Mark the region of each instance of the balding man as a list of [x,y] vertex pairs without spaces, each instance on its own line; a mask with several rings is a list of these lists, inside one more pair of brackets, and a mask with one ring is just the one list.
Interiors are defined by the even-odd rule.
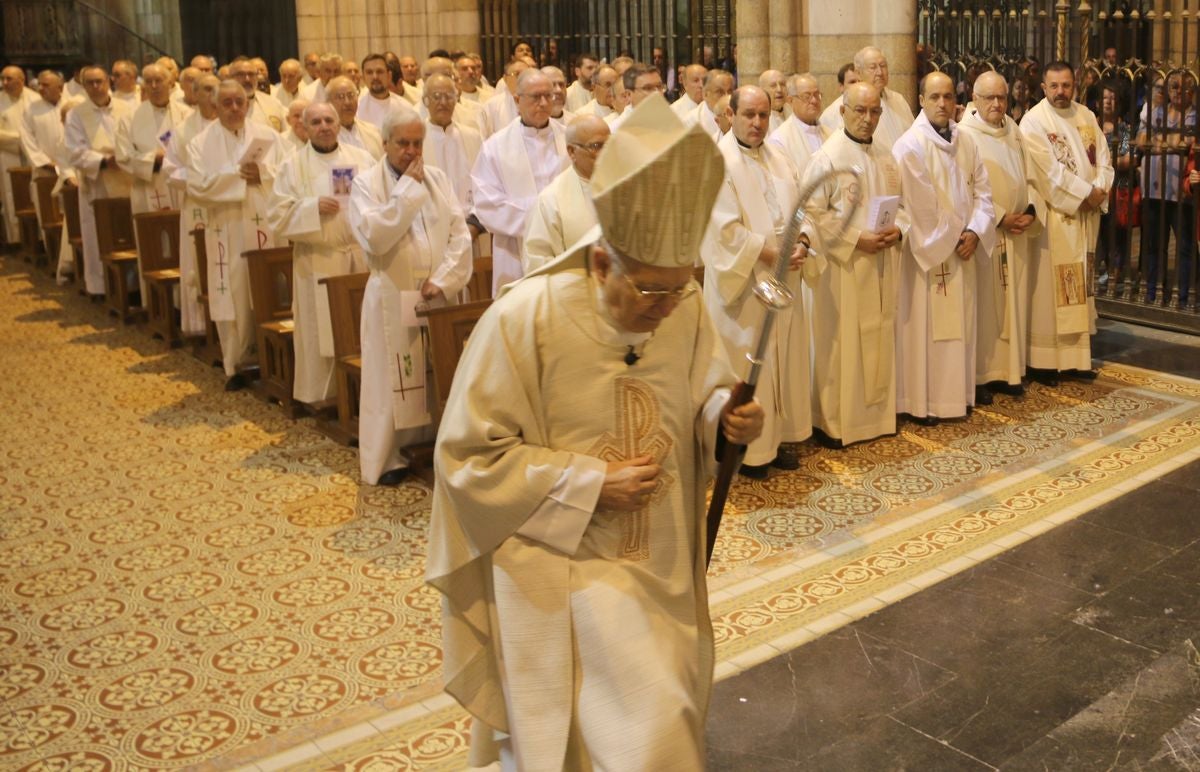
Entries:
[[349,227],[348,210],[350,185],[355,177],[371,168],[376,160],[360,147],[338,142],[340,126],[337,111],[328,103],[309,104],[302,116],[310,142],[283,162],[274,180],[267,221],[276,238],[290,240],[294,246],[292,311],[295,324],[294,342],[295,356],[294,399],[309,404],[321,402],[335,395],[333,334],[327,303],[320,302],[326,291],[318,283],[321,278],[366,271],[362,252]]
[[[901,175],[890,151],[872,141],[882,109],[878,91],[868,83],[857,83],[846,89],[842,99],[844,129],[830,136],[810,162],[801,184],[805,189],[835,169],[862,168],[864,177],[860,183],[840,174],[816,187],[807,208],[811,220],[804,228],[810,238],[820,237],[820,246],[828,262],[812,291],[813,397],[813,432],[824,445],[838,447],[896,432],[894,355],[897,245],[903,233],[896,223],[875,229],[877,224],[867,222],[872,200],[901,195]],[[842,228],[847,206],[859,204],[846,229]],[[896,222],[906,226],[907,214],[900,208]]]
[[302,88],[300,95],[312,102],[319,102],[326,101],[326,90],[330,81],[334,78],[342,75],[344,61],[340,54],[327,52],[319,56],[317,72],[319,76]]
[[1106,208],[1114,176],[1109,147],[1093,113],[1074,99],[1076,83],[1070,63],[1054,62],[1043,71],[1044,98],[1022,118],[1020,125],[1032,165],[1034,189],[1047,204],[1045,227],[1033,252],[1031,315],[1028,339],[1030,375],[1045,383],[1056,384],[1059,377],[1091,379],[1097,375],[1092,368],[1090,337],[1094,331],[1093,262],[1101,212]]
[[482,73],[474,58],[468,54],[462,56],[455,60],[455,71],[461,100],[475,102],[481,106],[492,98],[495,90],[482,82]]
[[268,195],[283,154],[278,132],[248,119],[249,100],[243,84],[235,80],[221,81],[217,94],[218,119],[195,137],[188,146],[187,190],[190,197],[207,210],[205,240],[208,274],[208,309],[220,339],[227,391],[238,390],[248,385],[240,371],[255,342],[255,325],[251,305],[248,272],[243,252],[275,246],[275,239],[266,224]]
[[382,141],[379,131],[374,125],[357,118],[359,103],[358,89],[347,76],[337,76],[329,82],[326,92],[328,103],[334,107],[337,114],[340,126],[338,143],[352,145],[364,150],[375,160],[383,155]]
[[[854,57],[854,71],[860,81],[872,84],[881,96],[881,108],[883,112],[874,135],[874,141],[890,149],[895,142],[913,124],[913,110],[902,95],[888,88],[890,76],[887,58],[879,48],[868,46],[859,50]],[[842,126],[840,113],[832,114],[828,112],[822,118],[822,122],[831,133],[838,131]]]
[[290,58],[284,60],[279,66],[280,83],[272,86],[270,94],[286,109],[294,99],[299,98],[299,92],[302,86],[303,67],[298,59]]
[[522,242],[528,213],[535,203],[537,195],[564,169],[567,157],[564,128],[550,119],[551,83],[539,70],[527,70],[522,73],[514,88],[520,117],[487,139],[472,171],[476,217],[493,236],[493,291],[523,275],[521,264]]
[[286,119],[289,129],[283,135],[284,152],[287,156],[303,147],[310,141],[303,120],[303,111],[311,104],[305,99],[301,97],[296,99],[289,105]]
[[258,89],[259,77],[259,70],[252,60],[243,57],[235,60],[230,66],[230,77],[242,85],[247,101],[247,121],[268,127],[278,133],[285,130],[286,111],[274,97]]
[[538,196],[535,205],[530,209],[523,241],[522,264],[524,273],[528,274],[554,259],[578,242],[597,222],[590,200],[589,182],[597,157],[610,135],[610,128],[604,120],[592,115],[577,116],[567,127],[565,134],[567,152],[571,165],[557,176]]
[[[506,127],[518,118],[518,108],[516,94],[517,83],[523,72],[531,68],[522,61],[513,61],[506,65],[502,83],[507,87],[504,93],[497,92],[496,97],[484,104],[481,132],[485,140]],[[546,109],[549,113],[549,104]]]
[[203,74],[211,75],[215,74],[215,62],[211,57],[201,54],[193,57],[188,65],[195,68]]
[[628,68],[620,78],[625,91],[631,96],[629,106],[618,116],[609,121],[610,130],[616,132],[632,113],[632,109],[639,105],[652,95],[665,93],[665,88],[658,70],[650,66],[638,63]]
[[931,426],[943,419],[964,417],[975,404],[976,332],[976,266],[980,258],[991,253],[995,240],[991,195],[986,168],[971,136],[962,134],[953,120],[956,106],[955,87],[949,75],[933,71],[922,80],[920,91],[921,114],[893,146],[893,154],[900,169],[905,208],[910,223],[903,246],[899,270],[899,299],[896,340],[897,410]]
[[482,147],[483,139],[476,127],[469,122],[456,121],[456,115],[461,103],[452,79],[442,75],[431,75],[425,82],[422,100],[425,111],[426,126],[423,151],[423,164],[443,171],[464,215],[473,211],[471,172]]
[[361,327],[362,385],[360,395],[359,445],[361,480],[367,484],[396,485],[406,476],[407,461],[401,456],[401,448],[434,437],[431,408],[434,403],[421,327],[404,321],[419,303],[436,307],[448,303],[463,289],[472,274],[471,239],[463,214],[443,172],[424,165],[422,158],[424,123],[413,109],[391,113],[385,122],[385,157],[354,181],[350,203],[350,219],[353,232],[365,252],[371,275],[363,295]]
[[171,99],[187,108],[189,112],[195,109],[197,104],[195,93],[195,85],[199,77],[203,74],[199,69],[188,66],[181,71],[178,84],[179,88],[177,93],[172,94]]
[[319,54],[312,52],[308,52],[304,57],[303,64],[305,73],[302,78],[303,85],[307,86],[319,78]]
[[416,103],[419,103],[423,87],[423,83],[421,79],[421,69],[419,64],[415,58],[411,56],[400,56],[399,61],[401,75],[407,93],[411,94]]
[[584,105],[593,100],[593,81],[592,77],[599,63],[598,59],[595,54],[585,52],[578,55],[574,73],[575,80],[566,90],[565,109],[577,114]]
[[614,95],[613,88],[619,77],[615,69],[608,65],[599,65],[593,73],[593,99],[585,104],[575,115],[593,115],[606,120],[614,113],[613,103]]
[[769,69],[760,74],[758,84],[768,95],[771,100],[771,111],[769,132],[773,132],[778,129],[786,118],[785,110],[788,102],[786,85],[787,77],[782,71],[775,69]]
[[553,100],[551,108],[551,118],[567,126],[575,117],[574,113],[566,109],[566,102],[567,82],[564,74],[561,69],[555,66],[545,66],[540,69],[551,81],[553,92]]
[[960,132],[973,138],[987,171],[992,197],[996,243],[989,253],[981,255],[977,268],[976,403],[987,404],[986,391],[1018,396],[1024,393],[1026,317],[1029,305],[1029,270],[1032,239],[1041,229],[1029,184],[1031,173],[1022,135],[1014,120],[1007,115],[1009,91],[1007,81],[998,72],[986,71],[978,77],[973,86],[974,111],[969,112],[959,126]]
[[0,187],[3,191],[3,203],[6,241],[12,245],[20,241],[20,232],[14,206],[9,169],[19,167],[23,164],[21,134],[24,115],[30,105],[40,100],[38,93],[26,88],[24,71],[14,66],[8,66],[0,70],[0,85],[4,86],[0,97]]
[[[118,164],[132,176],[132,186],[130,196],[132,214],[179,208],[183,200],[169,184],[169,175],[162,172],[166,148],[174,131],[183,124],[189,112],[186,107],[170,99],[167,70],[156,64],[143,67],[142,88],[144,99],[132,113],[118,121],[115,143],[115,154]],[[139,275],[142,305],[148,308],[149,300],[148,287],[141,275],[140,264],[141,251],[139,247]]]
[[394,110],[411,106],[405,99],[392,91],[393,79],[384,54],[373,53],[367,55],[362,62],[362,70],[366,85],[366,92],[361,95],[358,104],[357,118],[366,122],[381,130],[384,120]]
[[684,68],[681,82],[682,94],[670,107],[681,120],[688,121],[704,101],[704,86],[708,68],[701,64],[691,64]]
[[95,298],[104,296],[105,285],[97,238],[93,201],[98,198],[130,196],[131,176],[117,165],[115,140],[119,123],[129,118],[134,108],[127,102],[114,98],[110,93],[108,75],[102,67],[89,67],[82,73],[89,98],[68,111],[64,129],[65,145],[80,184],[79,206],[83,256],[83,274],[86,292]]
[[362,72],[357,62],[350,60],[346,60],[343,65],[343,75],[352,81],[361,96],[365,91]]
[[[744,86],[731,94],[732,128],[717,144],[725,161],[725,182],[715,204],[701,254],[705,267],[704,300],[731,360],[741,363],[754,354],[757,334],[762,325],[766,309],[752,297],[754,286],[774,273],[780,256],[782,232],[799,202],[799,174],[789,159],[775,147],[765,143],[772,110],[769,94],[755,86]],[[777,315],[772,341],[756,394],[767,417],[763,433],[748,449],[740,473],[754,479],[766,479],[770,465],[783,469],[797,469],[798,461],[784,452],[780,444],[803,441],[812,434],[807,314],[801,294],[801,276],[812,283],[820,272],[820,260],[806,261],[807,245],[801,244],[783,259],[791,261],[786,284],[796,297],[792,308]]]
[[182,88],[179,82],[181,77],[181,73],[179,65],[172,57],[163,55],[153,63],[163,68],[167,76],[168,84],[169,98],[177,101],[182,99]]
[[185,336],[203,336],[206,331],[207,317],[200,300],[200,280],[197,267],[193,230],[204,225],[207,219],[207,210],[187,193],[188,165],[188,150],[193,139],[217,120],[217,94],[220,81],[213,74],[200,74],[193,87],[197,107],[173,133],[167,145],[162,172],[167,177],[177,197],[181,198],[179,254],[181,330]]
[[822,95],[816,78],[806,73],[793,76],[787,79],[786,90],[791,114],[780,127],[769,135],[768,141],[783,151],[796,166],[799,173],[803,175],[812,156],[821,147],[828,135],[819,123],[822,108]]
[[[22,149],[31,166],[33,179],[50,178],[75,179],[65,157],[61,109],[64,105],[64,81],[61,74],[52,70],[45,70],[38,74],[38,93],[41,99],[29,103],[22,116],[20,134]],[[47,213],[43,212],[35,189],[31,188],[44,245],[49,251],[49,242],[42,227]],[[57,261],[59,255],[49,255],[51,260]]]
[[112,66],[112,78],[113,84],[112,97],[125,102],[132,108],[136,108],[141,99],[140,89],[138,83],[138,70],[136,64],[131,61],[122,59],[114,62]]
[[722,98],[731,94],[734,87],[734,80],[732,74],[720,69],[707,70],[704,82],[703,101],[691,115],[689,120],[694,123],[698,123],[701,127],[715,142],[719,142],[723,133],[717,123],[716,112],[718,103]]

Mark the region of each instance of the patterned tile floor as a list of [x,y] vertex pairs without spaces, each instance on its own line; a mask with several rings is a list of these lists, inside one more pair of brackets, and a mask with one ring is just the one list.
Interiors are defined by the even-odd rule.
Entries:
[[[421,582],[429,492],[418,483],[387,490],[358,486],[355,453],[318,434],[310,420],[291,421],[249,393],[225,394],[218,372],[132,328],[115,326],[95,307],[11,262],[0,273],[0,398],[0,678],[0,767],[19,769],[325,768],[390,769],[462,767],[466,724],[439,688],[438,600]],[[721,678],[787,650],[1089,508],[1197,455],[1200,444],[1200,383],[1109,366],[1097,383],[1033,389],[1021,402],[1004,398],[967,420],[930,429],[903,426],[901,434],[834,454],[803,444],[801,470],[737,486],[720,540],[712,584]]]

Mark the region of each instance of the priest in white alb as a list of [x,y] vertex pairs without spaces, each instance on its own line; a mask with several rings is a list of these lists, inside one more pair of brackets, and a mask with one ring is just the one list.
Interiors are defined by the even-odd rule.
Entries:
[[475,127],[454,121],[458,93],[450,77],[436,74],[425,79],[422,101],[427,109],[426,126],[423,153],[423,161],[426,166],[436,168],[444,172],[464,214],[469,215],[473,210],[473,193],[471,179],[471,171],[482,148],[482,138]]
[[704,84],[704,99],[687,120],[698,123],[705,132],[715,142],[719,142],[723,134],[717,120],[718,105],[723,98],[731,95],[734,88],[734,82],[733,75],[725,70],[713,69],[706,73]]
[[425,123],[412,109],[391,113],[384,123],[385,156],[353,181],[350,205],[350,227],[363,249],[371,275],[362,300],[361,334],[362,382],[359,405],[359,447],[361,480],[368,485],[397,485],[405,476],[408,463],[401,449],[433,438],[437,427],[432,424],[433,388],[429,377],[425,335],[414,314],[419,305],[441,306],[453,300],[469,281],[472,271],[471,239],[463,213],[444,173],[422,162]]
[[1026,338],[1029,291],[1030,248],[1042,227],[1034,195],[1028,182],[1032,173],[1024,147],[1025,141],[1015,121],[1007,115],[1009,88],[1004,76],[989,70],[978,77],[973,86],[974,111],[969,112],[958,126],[960,131],[972,137],[987,170],[993,203],[996,243],[989,254],[981,255],[977,269],[977,324],[976,379],[977,399],[981,388],[1018,397],[1024,393],[1022,381],[1026,368]]
[[407,108],[411,107],[407,100],[392,91],[393,82],[391,72],[387,65],[386,57],[381,54],[370,54],[362,61],[362,72],[367,87],[365,92],[359,97],[357,114],[358,118],[374,126],[377,130],[381,130],[384,121],[389,113],[402,107]]
[[594,115],[585,115],[576,118],[567,126],[565,136],[571,165],[557,176],[552,183],[539,193],[535,206],[529,212],[523,244],[522,264],[524,273],[529,273],[552,260],[573,245],[596,225],[594,210],[590,202],[589,182],[596,159],[610,135],[608,123]]
[[699,770],[705,768],[704,726],[713,673],[714,649],[705,578],[705,486],[713,471],[718,433],[737,444],[752,441],[761,429],[762,409],[755,401],[725,412],[734,375],[691,277],[701,231],[723,176],[720,155],[706,136],[681,124],[660,96],[643,103],[601,154],[593,178],[600,227],[577,249],[509,288],[477,323],[460,360],[435,449],[436,476],[426,578],[443,595],[443,683],[471,715],[471,764],[523,770]]
[[577,56],[574,71],[574,80],[568,88],[566,95],[565,109],[573,113],[577,111],[594,98],[592,93],[593,85],[592,77],[600,61],[595,54],[584,52]]
[[[854,57],[854,70],[857,76],[856,82],[866,82],[872,84],[881,95],[882,113],[874,140],[889,149],[914,121],[913,110],[905,98],[897,92],[889,88],[890,74],[887,58],[879,48],[868,46],[859,50]],[[837,110],[826,110],[820,121],[829,133],[833,133],[842,128],[843,124],[841,113]]]
[[1053,385],[1061,375],[1086,379],[1095,378],[1091,357],[1091,335],[1095,330],[1094,281],[1094,255],[1101,213],[1106,211],[1114,175],[1108,144],[1092,111],[1074,101],[1075,86],[1074,73],[1069,64],[1056,62],[1045,67],[1042,86],[1046,96],[1025,115],[1020,126],[1033,168],[1033,187],[1047,205],[1045,226],[1032,253],[1032,283],[1028,362],[1031,376]]
[[593,73],[593,99],[582,106],[579,110],[575,111],[577,116],[587,115],[591,114],[606,120],[614,113],[613,102],[614,95],[613,88],[619,78],[616,70],[607,64],[600,64]]
[[[898,245],[908,218],[901,205],[892,224],[867,222],[873,201],[900,200],[902,178],[889,148],[875,145],[872,138],[882,112],[878,91],[868,83],[857,83],[847,88],[842,97],[843,125],[812,158],[800,186],[805,190],[824,177],[811,196],[807,210],[813,220],[804,227],[815,248],[824,254],[829,262],[813,289],[811,315],[813,351],[813,434],[824,444],[835,447],[896,433],[896,381],[894,356]],[[861,183],[841,172],[854,168],[864,171]]]
[[131,176],[118,166],[115,153],[117,126],[133,112],[129,102],[113,98],[109,90],[109,78],[102,67],[88,67],[83,71],[83,80],[88,98],[75,106],[68,112],[64,127],[64,140],[67,152],[80,184],[79,210],[83,255],[83,274],[86,292],[94,297],[105,295],[105,284],[97,238],[93,200],[107,197],[129,197],[131,188]]
[[24,71],[19,67],[9,65],[0,70],[0,156],[0,179],[6,240],[10,243],[18,243],[20,239],[18,220],[14,206],[9,169],[20,167],[28,160],[23,155],[20,131],[25,113],[30,105],[40,101],[40,96],[34,91],[26,87]]
[[[52,178],[56,180],[55,193],[62,188],[60,180],[74,179],[74,174],[66,160],[65,147],[63,143],[63,119],[61,110],[65,105],[64,82],[62,77],[57,71],[45,70],[38,74],[38,92],[41,99],[28,104],[22,116],[20,131],[22,150],[32,170],[31,178],[35,181],[41,178]],[[34,203],[38,213],[39,227],[44,246],[49,250],[50,245],[43,225],[50,213],[42,210],[35,183],[31,188]],[[49,255],[52,264],[59,264],[60,255]]]
[[361,249],[349,227],[349,196],[353,180],[375,164],[375,159],[359,147],[338,143],[339,124],[336,111],[327,103],[310,104],[303,117],[311,141],[284,161],[276,174],[266,221],[277,239],[287,239],[293,244],[293,280],[292,311],[295,328],[293,337],[295,358],[293,398],[312,405],[335,396],[333,334],[326,291],[319,283],[322,278],[366,271]]
[[791,114],[779,127],[769,134],[768,142],[783,151],[796,167],[799,173],[803,175],[812,156],[821,146],[829,134],[818,122],[822,110],[821,93],[817,80],[809,73],[794,75],[787,79],[786,87]]
[[260,91],[257,87],[259,79],[259,70],[253,61],[244,57],[239,57],[230,64],[230,76],[242,85],[247,101],[247,122],[262,124],[278,133],[286,129],[286,109],[271,94]]
[[559,123],[550,120],[551,85],[549,79],[538,70],[527,70],[519,77],[515,93],[518,100],[519,118],[486,140],[472,172],[476,218],[493,236],[493,294],[500,287],[522,276],[522,243],[528,214],[535,204],[537,196],[563,169],[567,162],[565,132]]
[[379,131],[374,125],[357,117],[359,101],[359,93],[353,82],[347,76],[338,76],[331,80],[327,87],[326,94],[328,102],[334,107],[339,118],[340,126],[338,140],[339,144],[352,145],[364,150],[374,159],[378,160],[383,154],[382,139]]
[[976,266],[982,256],[990,254],[996,240],[987,171],[970,135],[964,135],[953,121],[956,105],[955,86],[949,76],[935,71],[921,80],[921,114],[893,146],[893,154],[901,171],[904,208],[910,218],[899,265],[899,301],[896,330],[897,411],[930,425],[942,419],[963,417],[975,405],[976,333]]
[[[704,302],[719,332],[731,362],[742,368],[754,352],[767,309],[754,296],[755,285],[775,276],[784,229],[799,202],[799,174],[789,159],[773,145],[765,144],[772,108],[768,94],[756,86],[742,86],[731,95],[732,127],[717,145],[725,161],[726,176],[700,250],[705,269]],[[782,443],[800,442],[811,436],[810,357],[807,312],[801,290],[801,278],[812,284],[821,271],[823,259],[806,260],[808,247],[801,241],[786,258],[790,264],[785,283],[795,298],[790,308],[777,314],[756,393],[766,415],[763,435],[748,447],[740,473],[755,479],[766,479],[770,467],[798,469],[798,461],[781,447]]]
[[704,84],[707,72],[707,68],[702,64],[695,63],[685,66],[680,86],[682,92],[676,101],[670,107],[681,120],[687,121],[704,100]]
[[207,266],[208,310],[219,334],[227,390],[243,389],[248,383],[238,369],[245,363],[255,342],[255,321],[251,305],[248,268],[243,252],[276,246],[276,240],[267,225],[267,202],[276,171],[284,156],[279,134],[266,126],[247,119],[248,102],[243,87],[235,80],[221,81],[217,94],[218,119],[188,143],[187,194],[206,210],[205,247]]
[[505,128],[517,119],[519,112],[516,100],[517,83],[522,73],[531,68],[522,61],[517,60],[507,63],[502,83],[508,86],[504,91],[497,91],[496,95],[482,106],[481,134],[485,140]]

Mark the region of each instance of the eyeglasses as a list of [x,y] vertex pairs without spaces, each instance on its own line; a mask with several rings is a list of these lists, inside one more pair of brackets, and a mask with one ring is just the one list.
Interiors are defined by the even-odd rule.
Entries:
[[994,101],[998,102],[1006,100],[1008,96],[1007,94],[1002,93],[998,94],[989,95],[983,94],[975,94],[974,97],[975,101],[980,102],[989,102]]
[[604,142],[578,143],[573,141],[570,145],[584,150],[594,156],[598,154],[604,147]]
[[645,289],[636,284],[628,275],[621,273],[621,277],[635,293],[640,301],[649,305],[665,300],[681,301],[693,295],[699,288],[691,279],[683,286],[672,289]]
[[654,93],[662,93],[666,91],[666,86],[661,83],[657,84],[649,84],[637,87],[635,90],[640,92],[649,94]]
[[520,97],[529,99],[535,102],[552,102],[554,97],[553,93],[539,93],[533,94],[527,93],[525,94],[519,94]]
[[807,101],[820,101],[822,95],[820,91],[814,91],[810,92],[799,92],[793,95],[795,97]]
[[457,101],[457,95],[449,93],[432,93],[426,92],[426,96],[430,101],[440,103],[451,103]]
[[338,102],[358,102],[358,95],[353,92],[341,92],[343,93],[331,94],[328,95],[328,100]]

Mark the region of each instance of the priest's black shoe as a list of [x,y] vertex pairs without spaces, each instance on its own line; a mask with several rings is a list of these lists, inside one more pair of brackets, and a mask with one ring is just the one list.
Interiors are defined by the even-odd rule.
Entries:
[[835,450],[839,450],[844,449],[844,444],[840,439],[831,437],[821,429],[813,426],[813,439],[824,448]]
[[740,468],[739,473],[748,478],[758,480],[763,480],[767,478],[770,464],[756,465],[749,465],[743,464]]
[[1023,386],[1019,384],[1012,385],[1002,381],[995,381],[987,384],[987,387],[991,392],[1003,394],[1014,397],[1020,397],[1024,395],[1025,391]]
[[931,415],[923,416],[917,416],[909,415],[909,418],[915,423],[924,427],[935,427],[940,423],[940,419],[936,416]]
[[1037,368],[1028,368],[1028,374],[1030,379],[1048,387],[1056,387],[1060,385],[1059,374],[1057,371]]
[[1096,379],[1098,375],[1096,371],[1091,369],[1085,370],[1072,369],[1068,371],[1063,372],[1063,375],[1078,380],[1091,381]]
[[231,392],[240,390],[246,388],[248,384],[245,378],[242,374],[238,373],[230,377],[225,384],[225,391]]
[[975,386],[975,405],[993,405],[993,398],[991,392],[983,386]]
[[800,462],[796,456],[779,452],[775,458],[768,465],[778,469],[788,471],[796,470],[800,468]]
[[383,473],[379,478],[376,484],[380,486],[395,486],[404,481],[408,475],[408,468],[396,468]]

